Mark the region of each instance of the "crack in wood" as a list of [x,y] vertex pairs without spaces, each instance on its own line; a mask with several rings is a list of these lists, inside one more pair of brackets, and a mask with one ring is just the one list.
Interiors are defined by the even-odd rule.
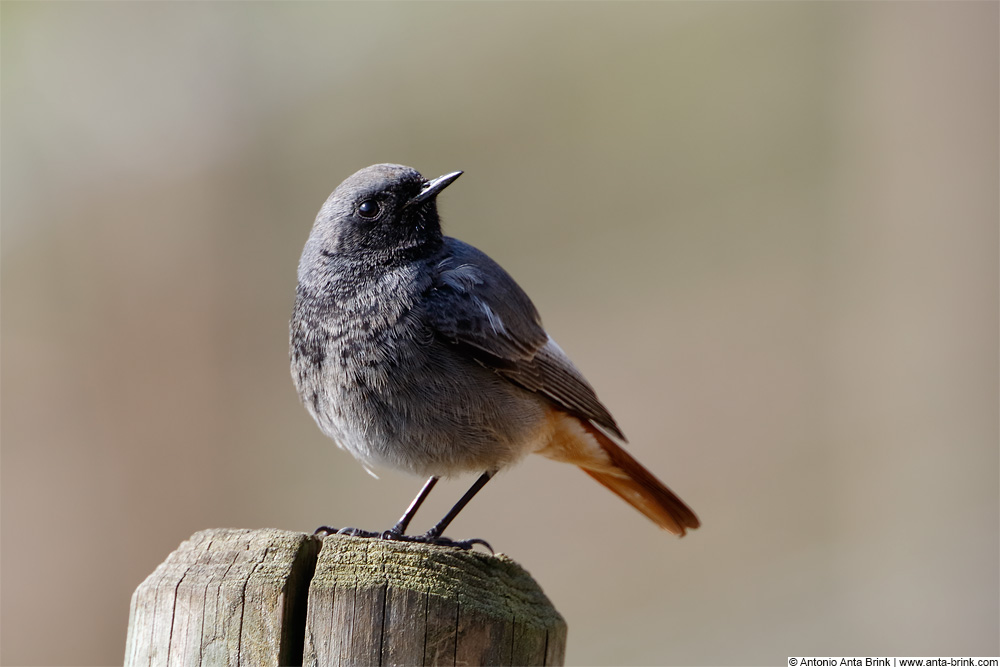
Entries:
[[508,557],[412,543],[334,536],[323,538],[288,531],[219,529],[199,532],[185,542],[138,587],[132,599],[125,662],[126,666],[149,665],[374,665],[515,664],[560,665],[564,659],[566,624],[530,575]]

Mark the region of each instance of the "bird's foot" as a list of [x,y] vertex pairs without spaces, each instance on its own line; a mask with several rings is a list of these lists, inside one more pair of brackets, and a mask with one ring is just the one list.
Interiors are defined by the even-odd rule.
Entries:
[[314,535],[326,536],[334,534],[368,538],[380,537],[384,536],[382,532],[375,532],[351,527],[347,527],[339,529],[328,526],[321,526],[314,531]]
[[430,532],[416,536],[403,534],[393,529],[378,532],[349,527],[339,529],[328,526],[320,526],[313,534],[322,536],[333,535],[343,535],[366,538],[371,538],[428,544],[458,548],[464,550],[469,550],[478,544],[483,546],[491,552],[495,553],[490,544],[481,538],[474,538],[463,540],[453,540],[447,537],[437,535]]
[[477,544],[484,546],[491,554],[495,553],[490,544],[484,540],[479,538],[474,538],[463,540],[455,540],[442,536],[438,536],[431,533],[416,536],[404,535],[388,531],[383,535],[383,539],[391,539],[416,543],[428,544],[458,548],[464,550],[469,550]]

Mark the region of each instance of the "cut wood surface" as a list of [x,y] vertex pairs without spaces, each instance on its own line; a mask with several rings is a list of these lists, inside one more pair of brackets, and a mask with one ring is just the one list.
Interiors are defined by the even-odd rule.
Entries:
[[179,546],[133,593],[125,660],[125,665],[283,665],[301,663],[302,635],[294,630],[304,622],[307,588],[321,540],[310,535],[276,530],[217,529],[201,531]]
[[525,570],[505,556],[404,542],[334,536],[323,538],[288,531],[219,529],[200,532],[184,543],[137,588],[132,600],[125,665],[556,665],[563,664],[567,624]]
[[353,538],[326,538],[310,588],[305,641],[305,665],[495,665],[562,664],[567,625],[529,574],[506,556],[402,542]]

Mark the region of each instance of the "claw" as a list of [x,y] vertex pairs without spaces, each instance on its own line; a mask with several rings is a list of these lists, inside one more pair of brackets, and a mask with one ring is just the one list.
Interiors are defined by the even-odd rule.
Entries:
[[327,526],[321,526],[314,531],[314,535],[326,536],[335,534],[340,535],[344,535],[358,537],[383,537],[383,533],[364,530],[352,527],[338,528]]
[[446,537],[427,534],[418,536],[409,536],[401,535],[394,538],[404,541],[457,548],[464,550],[470,550],[474,545],[478,544],[483,546],[490,551],[491,555],[496,553],[489,543],[482,539],[478,538],[474,538],[463,540],[453,540]]
[[335,534],[355,537],[372,538],[428,544],[457,548],[464,550],[470,550],[477,544],[485,547],[492,554],[496,553],[488,542],[479,538],[474,538],[463,540],[453,540],[449,538],[429,533],[417,536],[411,536],[400,533],[392,529],[379,532],[347,527],[339,529],[328,526],[321,526],[314,531],[314,535],[326,536]]
[[484,546],[489,551],[491,555],[495,555],[495,552],[491,545],[486,541],[480,538],[473,538],[464,540],[454,541],[447,538],[438,538],[444,540],[446,546],[453,546],[465,550],[471,550],[474,545],[478,544]]
[[368,531],[351,527],[345,527],[336,532],[337,534],[355,537],[371,538],[382,537],[382,533],[378,532]]

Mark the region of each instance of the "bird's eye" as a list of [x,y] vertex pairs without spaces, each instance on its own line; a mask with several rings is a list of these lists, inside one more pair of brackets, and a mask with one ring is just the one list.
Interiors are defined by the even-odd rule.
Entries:
[[379,203],[373,199],[369,199],[360,203],[357,209],[359,216],[366,218],[373,218],[379,215],[380,209]]

